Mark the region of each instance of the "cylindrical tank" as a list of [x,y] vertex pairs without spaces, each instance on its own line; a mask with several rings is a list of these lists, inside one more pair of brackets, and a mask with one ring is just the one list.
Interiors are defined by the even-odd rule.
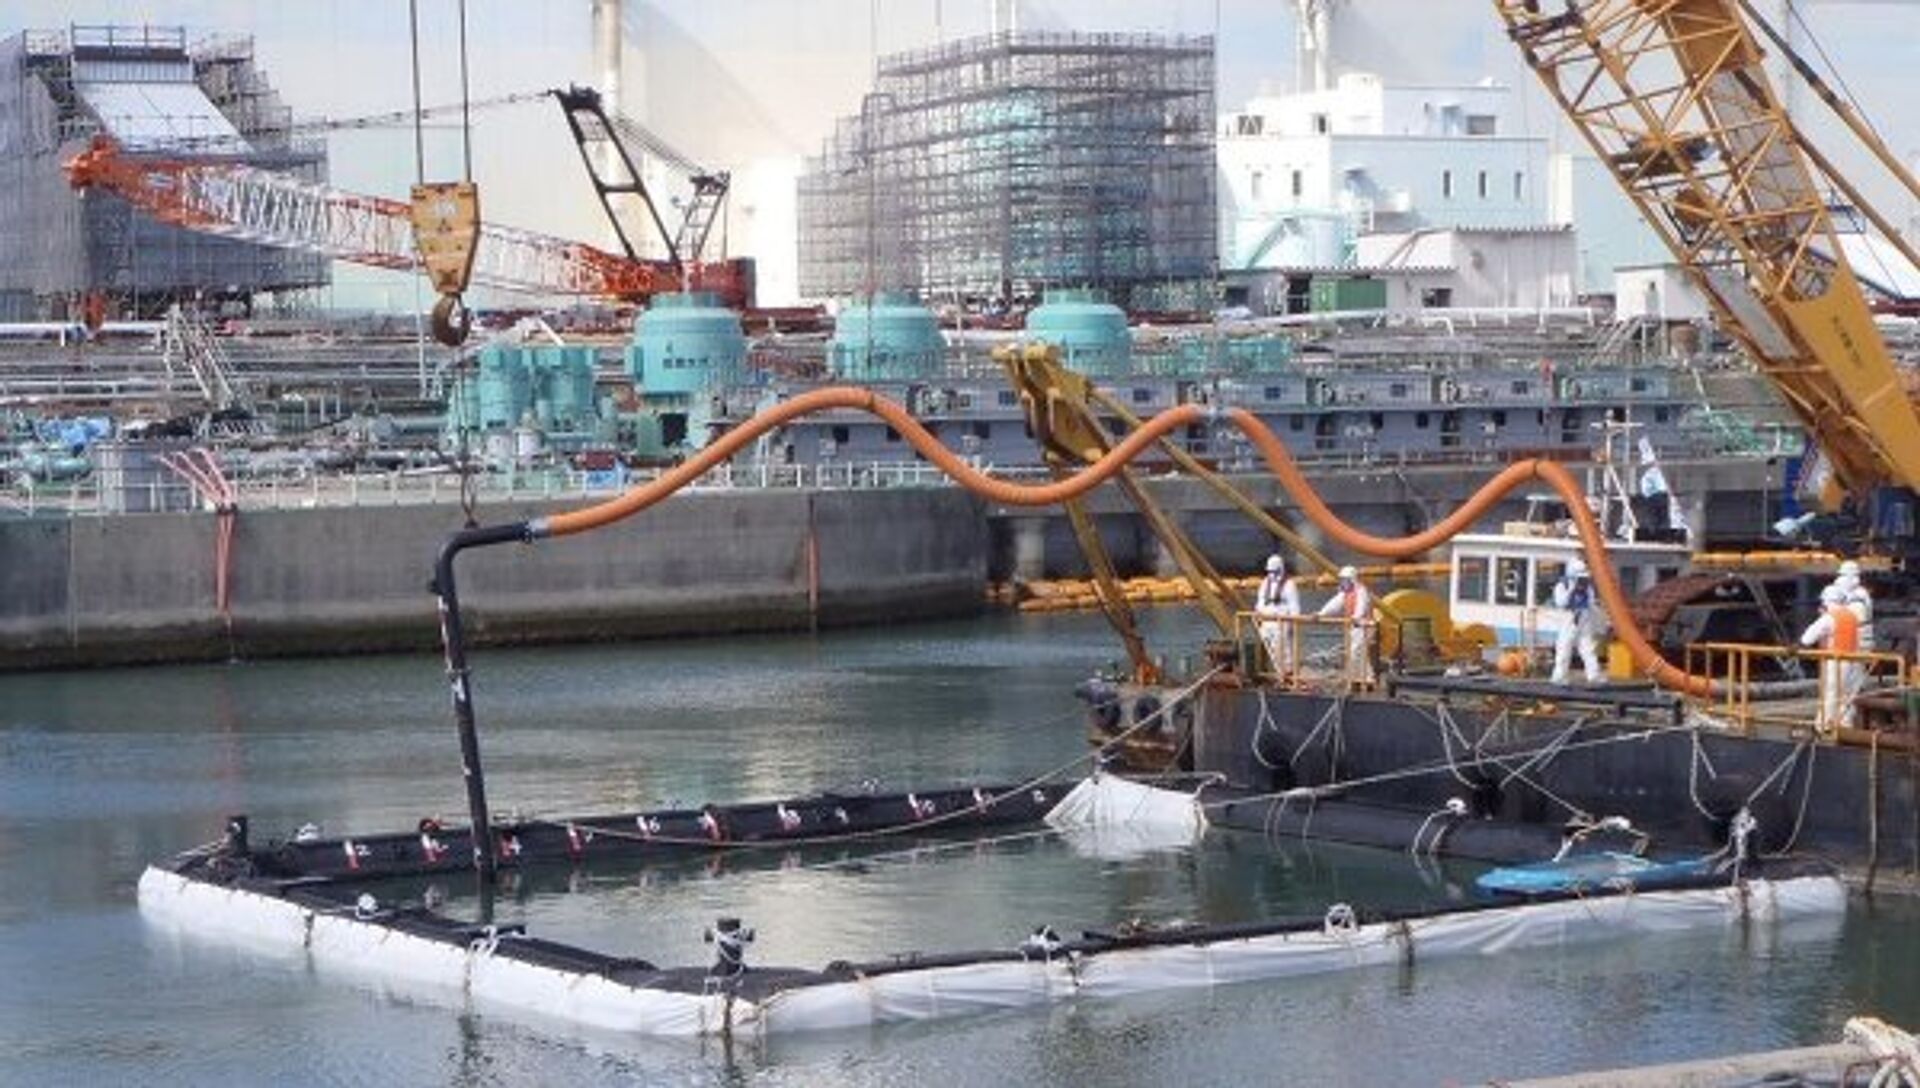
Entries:
[[480,352],[479,371],[479,426],[484,429],[508,428],[517,425],[532,402],[532,384],[527,350],[513,346],[489,345]]
[[648,396],[663,394],[696,394],[740,382],[745,376],[746,341],[738,314],[722,306],[718,295],[712,292],[688,292],[658,296],[636,322],[635,341],[628,351],[628,370]]
[[583,430],[593,422],[594,349],[590,347],[549,345],[526,349],[533,376],[533,405],[536,417],[543,427],[567,431]]
[[1130,367],[1132,343],[1124,312],[1107,300],[1104,292],[1088,289],[1048,290],[1042,304],[1029,313],[1025,325],[1027,339],[1059,346],[1064,361],[1072,368],[1086,374],[1110,376],[1125,373]]
[[870,301],[859,298],[839,313],[829,345],[829,365],[835,377],[856,382],[914,381],[934,376],[943,369],[946,348],[934,313],[903,292],[878,292]]

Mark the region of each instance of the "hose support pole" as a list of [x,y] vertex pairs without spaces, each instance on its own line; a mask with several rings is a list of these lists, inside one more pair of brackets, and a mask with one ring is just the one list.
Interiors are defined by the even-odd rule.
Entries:
[[455,560],[463,550],[511,542],[530,542],[544,535],[535,521],[464,528],[450,536],[440,549],[431,588],[437,599],[446,670],[461,753],[461,762],[469,808],[474,865],[485,901],[490,891],[497,866],[466,653],[464,629],[455,576]]

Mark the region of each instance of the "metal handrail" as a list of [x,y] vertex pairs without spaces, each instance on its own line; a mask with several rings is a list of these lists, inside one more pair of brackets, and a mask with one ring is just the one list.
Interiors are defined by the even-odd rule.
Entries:
[[[1755,683],[1755,661],[1805,660],[1815,662],[1817,705],[1820,709],[1810,732],[1828,740],[1845,724],[1851,702],[1876,678],[1883,686],[1908,687],[1920,682],[1920,668],[1911,667],[1902,655],[1883,651],[1841,651],[1755,643],[1703,642],[1688,645],[1686,659],[1688,672],[1720,678],[1713,694],[1690,697],[1694,704],[1733,723],[1750,736],[1758,725],[1778,725],[1795,734],[1807,730],[1805,713],[1770,712]],[[1828,706],[1840,707],[1839,720],[1829,720]]]

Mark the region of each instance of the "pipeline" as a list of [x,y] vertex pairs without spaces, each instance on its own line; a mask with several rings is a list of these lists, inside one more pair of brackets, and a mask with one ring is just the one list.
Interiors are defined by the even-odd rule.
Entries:
[[[970,466],[942,443],[899,403],[866,389],[842,386],[809,391],[746,420],[661,477],[606,501],[526,523],[526,539],[567,536],[606,526],[646,509],[685,487],[768,432],[800,417],[829,410],[861,410],[886,422],[931,463],[964,488],[991,501],[1022,508],[1052,505],[1079,497],[1110,478],[1166,434],[1216,417],[1210,410],[1192,404],[1173,408],[1151,417],[1098,460],[1075,474],[1044,483],[1020,484],[994,478]],[[1395,538],[1373,536],[1342,521],[1321,499],[1277,436],[1248,411],[1235,408],[1223,414],[1259,450],[1271,473],[1311,520],[1332,539],[1359,553],[1400,561],[1429,551],[1469,528],[1506,495],[1524,486],[1544,484],[1564,500],[1574,519],[1597,590],[1610,615],[1628,616],[1631,607],[1606,553],[1604,539],[1589,508],[1583,489],[1567,469],[1551,461],[1531,459],[1510,464],[1440,523],[1412,535]],[[1616,624],[1617,634],[1638,666],[1662,687],[1698,697],[1709,697],[1715,688],[1710,678],[1692,674],[1667,662],[1633,624]]]

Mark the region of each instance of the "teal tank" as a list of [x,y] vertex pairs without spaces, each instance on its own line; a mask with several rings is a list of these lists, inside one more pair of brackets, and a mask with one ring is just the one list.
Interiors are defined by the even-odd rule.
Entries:
[[1059,348],[1063,360],[1072,368],[1088,375],[1111,376],[1126,373],[1131,367],[1132,343],[1125,313],[1106,299],[1104,292],[1088,289],[1048,290],[1042,304],[1029,313],[1025,325],[1027,340],[1049,343]]
[[478,370],[478,427],[483,430],[509,428],[518,424],[533,402],[532,378],[526,349],[517,346],[489,345],[480,352]]
[[636,321],[635,338],[626,355],[627,370],[648,397],[666,394],[694,395],[741,383],[746,379],[747,345],[739,315],[721,305],[718,295],[709,291],[660,295]]
[[830,368],[835,378],[860,383],[909,382],[934,377],[944,369],[945,345],[934,313],[905,293],[880,291],[870,300],[856,300],[839,313],[828,347]]

